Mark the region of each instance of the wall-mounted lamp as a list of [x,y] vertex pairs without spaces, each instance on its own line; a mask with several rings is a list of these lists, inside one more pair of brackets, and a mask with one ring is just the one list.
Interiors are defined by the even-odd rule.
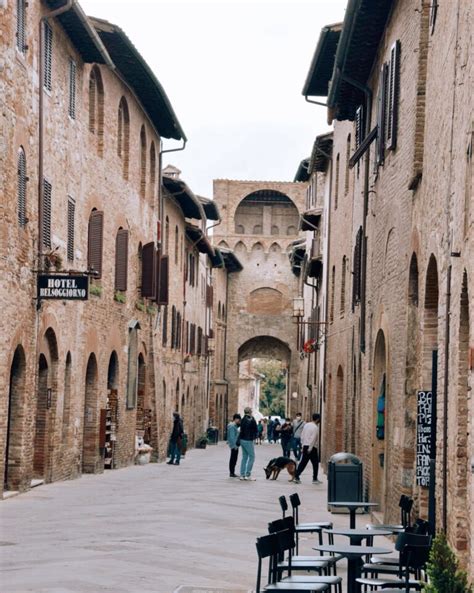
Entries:
[[293,300],[293,317],[303,317],[304,315],[304,298],[302,297],[295,297]]

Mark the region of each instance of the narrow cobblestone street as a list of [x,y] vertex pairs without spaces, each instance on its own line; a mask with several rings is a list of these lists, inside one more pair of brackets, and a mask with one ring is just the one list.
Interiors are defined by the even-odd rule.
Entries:
[[[255,587],[256,563],[255,537],[265,533],[267,522],[280,517],[277,496],[293,493],[297,487],[303,504],[300,520],[323,520],[329,517],[326,508],[326,481],[321,485],[312,485],[310,468],[302,475],[302,485],[288,484],[286,472],[275,482],[265,480],[262,467],[273,456],[279,454],[280,447],[275,445],[256,446],[255,482],[244,482],[227,478],[228,448],[223,444],[202,450],[190,450],[180,467],[171,467],[163,463],[138,466],[74,480],[41,486],[1,504],[2,592],[7,593],[96,593],[100,591],[115,593],[171,593],[182,586],[182,592],[203,591],[226,591],[245,592]],[[337,525],[348,526],[348,515],[333,515],[331,520]],[[300,550],[311,554],[312,539],[306,537]],[[360,525],[368,519],[359,517]]]

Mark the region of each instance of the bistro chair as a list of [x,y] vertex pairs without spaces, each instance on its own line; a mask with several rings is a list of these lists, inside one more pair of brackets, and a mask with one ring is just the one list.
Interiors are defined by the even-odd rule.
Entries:
[[288,510],[288,504],[286,498],[287,497],[283,495],[278,498],[278,499],[282,513],[282,518],[284,519]]
[[[274,565],[279,552],[279,546],[277,534],[271,534],[257,539],[256,545],[258,560],[256,588],[255,593],[262,593],[262,591],[277,591],[280,593],[304,593],[311,592],[316,593],[329,590],[329,585],[326,583],[289,583],[287,584],[276,582]],[[268,559],[267,583],[262,589],[261,585],[262,577],[262,565],[264,559]]]
[[[411,533],[417,535],[429,535],[431,531],[431,527],[428,521],[418,518],[412,526],[406,528],[406,530],[402,533]],[[379,556],[375,555],[370,558],[370,562],[374,564],[393,565],[399,566],[399,555],[393,557]]]
[[400,514],[401,521],[400,524],[366,524],[367,529],[382,529],[391,530],[395,533],[399,532],[404,531],[411,526],[411,512],[413,505],[413,500],[405,495],[401,495],[399,502]]
[[330,529],[334,526],[332,522],[321,522],[299,523],[299,507],[301,503],[298,493],[294,493],[289,497],[292,508],[292,513],[295,525],[296,545],[296,553],[298,553],[299,545],[299,533],[317,533],[318,535],[319,545],[323,545],[323,529]]

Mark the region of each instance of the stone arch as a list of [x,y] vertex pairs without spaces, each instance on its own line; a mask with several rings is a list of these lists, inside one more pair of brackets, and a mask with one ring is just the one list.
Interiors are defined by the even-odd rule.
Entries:
[[88,359],[85,376],[85,388],[84,409],[83,432],[82,465],[82,471],[85,473],[95,473],[99,457],[99,429],[98,406],[98,369],[97,360],[95,354],[91,353]]
[[235,246],[234,249],[235,252],[239,254],[243,254],[247,253],[247,248],[243,242],[242,241],[238,241]]
[[14,490],[19,487],[23,470],[22,458],[23,436],[24,431],[21,423],[23,403],[25,391],[26,365],[26,359],[24,350],[21,344],[16,347],[10,368],[7,421],[5,452],[4,485],[4,490]]
[[285,193],[272,189],[260,189],[249,194],[242,199],[237,206],[234,214],[235,228],[235,233],[242,233],[242,228],[248,232],[252,231],[252,234],[262,234],[266,236],[279,233],[281,229],[286,229],[290,227],[297,229],[298,225],[299,215],[298,210],[293,201]]
[[335,430],[335,451],[340,452],[344,450],[344,407],[344,371],[341,365],[339,364],[336,375],[336,391],[335,404],[336,408],[334,417],[335,421],[334,432]]
[[[379,508],[383,510],[383,499],[386,461],[385,457],[386,451],[385,443],[387,442],[388,394],[387,363],[387,345],[384,331],[380,329],[377,334],[375,344],[373,368],[372,400],[371,431],[374,442],[372,458],[372,468],[371,499],[379,503]],[[384,401],[383,405],[384,409],[383,418],[379,415],[382,408],[382,397]]]
[[289,364],[291,357],[291,351],[289,345],[282,340],[276,337],[268,335],[259,335],[250,338],[241,344],[238,350],[238,361],[241,362],[253,358],[272,358]]
[[280,245],[278,243],[274,242],[270,247],[269,251],[272,253],[281,253],[282,250]]
[[119,381],[119,363],[117,354],[115,350],[113,350],[110,356],[109,360],[107,376],[107,386],[108,390],[114,390],[118,389]]
[[218,247],[220,248],[229,249],[229,246],[226,241],[223,240],[219,242]]
[[285,307],[284,296],[282,292],[274,288],[268,287],[263,287],[254,290],[250,293],[247,299],[247,309],[248,313],[258,315],[280,315],[283,311]]
[[251,251],[255,253],[256,252],[264,253],[264,248],[262,243],[261,242],[257,242],[252,245]]
[[437,262],[435,256],[432,254],[429,259],[428,269],[426,275],[423,320],[423,361],[422,373],[423,389],[431,390],[433,352],[438,350],[438,321],[439,291]]

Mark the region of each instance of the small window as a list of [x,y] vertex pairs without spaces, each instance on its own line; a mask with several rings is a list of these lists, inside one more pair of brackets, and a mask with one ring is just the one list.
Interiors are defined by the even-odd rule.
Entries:
[[88,237],[88,266],[90,270],[94,272],[94,278],[98,279],[101,278],[102,272],[103,233],[103,211],[92,210],[89,220]]
[[27,48],[26,43],[26,8],[27,4],[25,0],[17,0],[17,16],[16,43],[18,51],[25,54]]
[[145,127],[142,125],[140,133],[140,196],[144,199],[146,196],[146,150],[147,144]]
[[179,229],[177,225],[175,228],[175,265],[178,265],[179,259]]
[[377,101],[377,128],[376,151],[376,160],[375,162],[376,166],[383,165],[385,157],[386,126],[387,116],[387,93],[388,71],[388,64],[383,64],[380,71],[379,86]]
[[334,312],[335,290],[335,268],[334,265],[332,269],[331,280],[331,289],[330,298],[329,319],[331,324],[334,320]]
[[339,188],[339,172],[340,158],[340,154],[338,153],[336,157],[335,175],[334,184],[335,189],[334,190],[334,209],[336,210],[338,206]]
[[67,259],[72,262],[74,259],[75,219],[75,201],[72,197],[68,197],[67,208]]
[[70,59],[69,64],[69,109],[68,111],[69,115],[72,119],[76,119],[76,77],[77,69],[76,64],[74,60]]
[[46,91],[52,91],[52,54],[53,32],[51,28],[47,22],[44,22],[43,25],[44,42],[43,49],[44,66],[43,77],[43,85]]
[[43,179],[43,193],[42,216],[42,239],[43,247],[47,249],[51,249],[52,245],[51,240],[51,223],[52,201],[52,185],[45,179]]
[[395,150],[397,142],[398,112],[399,92],[400,51],[400,42],[398,39],[392,46],[390,52],[390,60],[387,67],[386,96],[386,102],[385,141],[387,150]]
[[128,247],[129,231],[120,227],[116,236],[115,268],[115,290],[122,291],[127,291],[128,269]]
[[150,148],[150,162],[149,181],[150,189],[149,187],[150,199],[150,203],[151,207],[154,207],[155,194],[156,178],[156,153],[155,144],[156,143],[152,142]]
[[124,179],[128,179],[129,165],[129,132],[130,122],[128,106],[126,99],[122,97],[119,104],[118,115],[117,151],[117,154],[122,161],[122,174]]
[[347,138],[346,145],[346,152],[345,175],[345,181],[344,190],[345,194],[347,194],[349,190],[350,174],[349,162],[350,158],[351,146],[351,134],[349,134]]
[[17,197],[18,219],[19,226],[25,227],[27,221],[26,214],[26,188],[27,190],[26,159],[24,150],[21,146],[18,156],[18,193]]
[[345,304],[346,282],[346,277],[347,259],[345,255],[342,260],[341,282],[340,305],[340,317],[344,317],[345,311]]
[[167,347],[168,333],[168,308],[166,305],[163,309],[162,326],[162,343],[163,347]]

